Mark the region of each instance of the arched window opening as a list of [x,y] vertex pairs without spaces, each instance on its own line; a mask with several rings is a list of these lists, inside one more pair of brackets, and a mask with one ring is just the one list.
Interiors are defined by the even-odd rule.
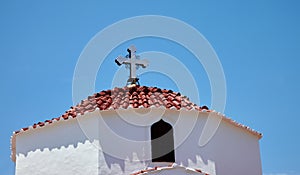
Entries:
[[152,158],[152,162],[175,162],[174,143],[173,129],[171,125],[161,119],[161,120],[155,123],[151,126],[151,142]]

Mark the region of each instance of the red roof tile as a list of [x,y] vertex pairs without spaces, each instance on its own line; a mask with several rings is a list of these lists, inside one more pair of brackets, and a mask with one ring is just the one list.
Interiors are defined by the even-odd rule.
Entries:
[[[78,115],[82,115],[86,112],[92,112],[98,108],[99,110],[118,109],[122,108],[126,109],[130,107],[135,108],[143,107],[144,108],[154,107],[158,107],[162,106],[168,108],[174,108],[178,110],[183,109],[189,110],[193,109],[201,111],[211,112],[206,105],[201,107],[191,102],[189,98],[171,90],[162,89],[155,87],[137,86],[132,87],[115,88],[111,90],[102,91],[94,94],[83,100],[78,104],[76,106],[72,106],[69,110],[59,117],[53,118],[51,120],[47,120],[43,122],[39,122],[32,125],[32,128],[42,127],[48,124],[54,123],[52,121],[67,120],[71,117],[74,118]],[[260,138],[262,134],[255,131],[226,117],[222,116],[225,120],[237,126],[247,130],[256,135],[258,135]],[[13,138],[22,131],[27,131],[31,127],[27,127],[15,132],[12,137]],[[15,145],[12,143],[12,150],[15,150]]]
[[[183,108],[190,109],[194,108],[200,111],[203,109],[208,109],[206,106],[200,107],[195,104],[190,102],[188,98],[183,96],[179,93],[174,92],[170,90],[162,89],[156,87],[137,86],[131,87],[115,88],[111,90],[102,91],[89,96],[86,100],[82,100],[79,104],[71,108],[62,115],[62,118],[67,119],[69,116],[76,117],[78,113],[82,115],[86,112],[91,112],[98,108],[101,110],[106,110],[109,108],[117,109],[122,108],[127,109],[128,107],[137,108],[141,107],[148,108],[152,106],[157,106],[155,107],[163,106],[167,108],[171,108],[173,107],[177,109]],[[48,120],[44,122],[49,122]]]
[[178,165],[175,163],[171,163],[170,165],[161,167],[156,167],[158,166],[151,168],[148,167],[147,169],[141,170],[131,174],[132,175],[138,175],[151,173],[151,174],[157,171],[157,174],[162,174],[159,171],[171,169],[178,168],[182,168],[187,170],[188,168],[191,172],[192,171],[196,173],[204,174],[205,175],[209,175],[209,174],[204,172],[199,169],[195,169],[182,166],[183,165]]
[[[200,111],[209,109],[206,105],[201,107],[189,101],[189,100],[186,96],[182,96],[180,93],[174,92],[171,90],[161,89],[156,87],[136,86],[133,87],[115,88],[111,90],[102,91],[94,94],[83,100],[78,104],[76,106],[72,106],[69,110],[59,117],[53,118],[51,120],[47,120],[43,122],[39,122],[32,125],[33,128],[42,127],[46,124],[51,124],[54,120],[59,121],[60,119],[67,120],[71,117],[74,118],[78,115],[82,115],[86,112],[91,112],[98,108],[101,110],[106,110],[110,108],[115,109],[121,109],[119,108],[127,109],[128,107],[137,108],[141,107],[148,108],[152,106],[157,107],[163,106],[167,108],[171,108],[173,107],[178,110],[182,108],[189,110],[193,108]],[[28,127],[20,129],[23,131],[30,129]],[[21,131],[15,131],[14,134],[17,134]]]

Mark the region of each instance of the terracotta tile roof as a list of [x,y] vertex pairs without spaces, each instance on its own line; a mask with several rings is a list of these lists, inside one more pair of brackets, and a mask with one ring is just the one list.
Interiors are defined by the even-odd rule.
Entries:
[[163,167],[158,166],[151,168],[148,167],[147,169],[138,171],[134,173],[130,174],[133,175],[138,175],[147,174],[151,173],[152,174],[156,172],[158,173],[156,174],[160,174],[160,171],[167,170],[175,169],[176,168],[185,169],[187,171],[193,172],[199,174],[197,173],[204,175],[210,175],[204,172],[199,169],[190,168],[182,166],[183,165],[178,165],[175,163],[171,163],[170,165],[166,166],[161,166]]
[[[43,122],[39,122],[32,125],[33,128],[39,127],[43,127],[46,123],[51,124],[54,120],[58,121],[62,119],[66,120],[70,117],[75,118],[78,114],[82,115],[86,112],[91,112],[98,108],[101,110],[114,109],[118,109],[120,108],[127,109],[128,107],[137,108],[141,107],[148,108],[152,106],[158,107],[163,106],[167,108],[174,108],[178,109],[184,108],[188,110],[195,109],[200,111],[204,110],[208,110],[207,106],[200,107],[193,103],[189,101],[188,97],[183,96],[179,93],[174,92],[171,90],[162,89],[155,87],[137,86],[132,87],[115,88],[111,90],[102,91],[94,94],[75,106],[73,106],[67,111],[59,117],[53,118],[51,120],[47,120]],[[26,131],[30,127],[27,127],[20,130]],[[15,131],[15,135],[21,131]]]
[[262,134],[250,128],[232,120],[226,117],[222,114],[216,112],[212,110],[209,110],[207,106],[199,106],[191,102],[188,97],[184,96],[177,92],[173,92],[172,90],[161,89],[156,87],[138,86],[131,87],[115,88],[111,90],[107,90],[96,93],[83,100],[75,106],[73,106],[62,115],[59,117],[54,118],[33,124],[32,126],[26,127],[14,132],[12,136],[11,141],[12,159],[15,160],[15,137],[18,133],[26,131],[33,128],[42,127],[46,125],[50,124],[56,121],[64,120],[68,120],[70,118],[76,118],[77,115],[82,115],[87,112],[92,112],[97,109],[102,110],[135,108],[163,107],[170,109],[174,109],[178,110],[182,109],[191,110],[195,110],[205,112],[217,113],[217,115],[221,115],[225,121],[229,122],[238,127],[245,129],[251,133],[261,138]]
[[[189,101],[188,97],[183,96],[179,93],[174,92],[171,90],[162,89],[155,87],[137,86],[131,87],[115,88],[111,90],[102,91],[94,94],[92,96],[88,96],[88,98],[75,106],[73,106],[61,116],[56,118],[52,118],[51,120],[47,120],[43,122],[39,122],[32,125],[33,128],[36,128],[37,126],[42,127],[47,123],[51,124],[54,120],[58,121],[62,119],[66,120],[70,117],[75,118],[78,114],[82,115],[86,112],[93,112],[97,107],[101,110],[114,109],[118,109],[120,108],[127,109],[128,107],[137,108],[141,107],[148,108],[152,106],[158,107],[163,106],[167,108],[171,108],[173,107],[179,110],[179,109],[184,108],[188,110],[195,109],[200,111],[204,110],[208,110],[207,106],[200,107],[193,103]],[[28,130],[28,127],[20,129],[24,131]],[[15,131],[16,134],[21,131]]]

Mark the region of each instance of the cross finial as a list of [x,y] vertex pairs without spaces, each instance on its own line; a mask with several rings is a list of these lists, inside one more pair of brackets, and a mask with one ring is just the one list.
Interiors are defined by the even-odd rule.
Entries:
[[136,55],[136,49],[134,45],[131,45],[127,50],[129,53],[128,58],[126,57],[118,56],[115,60],[116,63],[120,66],[123,64],[128,65],[130,69],[130,75],[128,81],[127,79],[127,84],[131,85],[135,85],[139,84],[138,80],[139,80],[136,75],[136,68],[137,70],[138,66],[142,66],[144,68],[148,66],[148,61],[145,59],[142,60],[138,59],[140,57]]
[[131,45],[127,50],[129,53],[129,58],[133,57],[132,56],[132,55],[135,56],[136,51],[136,47],[133,45]]

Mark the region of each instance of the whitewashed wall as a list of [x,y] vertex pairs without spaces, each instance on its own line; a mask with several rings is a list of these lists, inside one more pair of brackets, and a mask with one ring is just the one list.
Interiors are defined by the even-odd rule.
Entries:
[[147,166],[156,166],[151,163],[151,137],[150,130],[151,124],[159,120],[162,115],[164,120],[173,125],[174,133],[176,163],[190,167],[204,170],[211,174],[225,175],[229,174],[238,175],[261,175],[261,165],[258,138],[242,129],[236,127],[223,120],[216,134],[208,144],[203,147],[199,147],[198,143],[200,135],[207,118],[207,113],[200,113],[199,115],[193,111],[181,111],[181,118],[178,111],[174,110],[166,110],[159,108],[147,109],[108,111],[97,111],[80,116],[75,119],[59,122],[40,128],[27,131],[18,135],[16,141],[17,145],[16,150],[17,154],[16,169],[16,175],[24,175],[28,174],[35,175],[41,174],[45,175],[60,174],[128,174],[143,169]]
[[16,142],[16,151],[17,155],[16,162],[16,175],[34,175],[75,174],[97,174],[98,170],[98,151],[97,146],[100,143],[94,138],[97,138],[98,128],[97,118],[87,118],[82,124],[90,126],[89,132],[94,134],[92,140],[87,140],[85,136],[81,131],[76,119],[58,122],[52,124],[41,128],[32,129],[17,135]]
[[[178,147],[176,150],[176,161],[190,167],[196,168],[200,165],[203,169],[212,174],[225,175],[231,174],[238,175],[242,174],[245,175],[262,175],[259,144],[259,138],[256,136],[223,120],[214,136],[205,146],[201,147],[198,144],[199,139],[208,115],[207,113],[200,113],[195,126],[188,138],[180,146],[177,142]],[[180,133],[183,133],[187,129],[191,122],[193,117],[185,117],[185,121],[175,127],[175,134],[177,137],[176,141],[180,137]],[[209,117],[217,117],[217,115],[212,115]]]

